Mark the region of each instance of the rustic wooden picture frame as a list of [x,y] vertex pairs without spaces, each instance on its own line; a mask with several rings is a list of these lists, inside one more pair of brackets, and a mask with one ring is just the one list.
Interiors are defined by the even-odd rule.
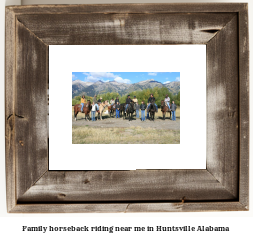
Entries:
[[[129,4],[107,5],[60,5],[16,6],[6,7],[6,110],[5,114],[6,124],[6,169],[7,191],[7,211],[14,213],[77,212],[133,212],[204,211],[245,211],[249,209],[249,59],[248,24],[248,4],[235,3],[210,4]],[[206,44],[207,50],[207,154],[206,170],[147,170],[125,171],[48,171],[48,55],[48,46],[57,44],[69,45],[144,44]],[[193,159],[193,155],[189,155],[189,159]]]

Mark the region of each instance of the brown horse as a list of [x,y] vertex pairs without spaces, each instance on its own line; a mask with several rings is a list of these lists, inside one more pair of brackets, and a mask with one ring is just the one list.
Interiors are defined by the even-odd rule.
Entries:
[[108,101],[106,101],[99,104],[99,112],[97,117],[98,119],[100,114],[100,120],[102,120],[102,114],[104,110],[104,108],[108,105]]
[[84,104],[83,111],[81,111],[81,106],[82,108],[81,104],[76,104],[74,107],[74,116],[75,120],[77,120],[77,116],[78,112],[86,113],[85,114],[85,119],[86,121],[88,116],[88,122],[90,118],[89,114],[91,110],[92,106],[91,108],[91,103],[89,99],[87,102],[87,103]]
[[112,104],[114,105],[109,105],[108,108],[108,112],[111,118],[111,114],[113,117],[115,113],[116,115],[116,104]]
[[171,120],[171,111],[163,99],[161,102],[161,111],[163,114],[163,120],[165,120],[166,111],[167,112],[169,112],[170,114],[170,118]]

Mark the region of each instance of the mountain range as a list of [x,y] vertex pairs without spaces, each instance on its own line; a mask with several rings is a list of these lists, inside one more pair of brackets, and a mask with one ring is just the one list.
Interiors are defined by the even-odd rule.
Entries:
[[109,92],[116,92],[120,94],[120,95],[124,95],[130,93],[134,91],[137,91],[149,88],[160,87],[158,88],[164,87],[168,88],[171,93],[173,94],[177,94],[180,90],[180,81],[174,81],[169,83],[163,84],[153,79],[148,79],[150,80],[141,81],[137,83],[131,84],[121,83],[114,81],[104,82],[100,80],[96,82],[85,82],[80,80],[76,80],[72,81],[72,98],[76,97],[74,96],[79,96],[83,94],[88,95],[93,97],[96,94],[103,94]]

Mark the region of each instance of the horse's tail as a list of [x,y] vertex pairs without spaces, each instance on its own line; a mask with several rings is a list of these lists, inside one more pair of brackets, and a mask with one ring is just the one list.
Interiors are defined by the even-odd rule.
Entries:
[[76,115],[77,107],[77,105],[75,105],[74,108],[74,117]]
[[74,119],[77,120],[78,106],[78,105],[77,103],[74,107]]

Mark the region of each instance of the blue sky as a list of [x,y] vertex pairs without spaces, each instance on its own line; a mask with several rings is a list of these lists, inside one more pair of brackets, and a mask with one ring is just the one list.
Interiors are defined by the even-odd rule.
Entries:
[[99,80],[106,82],[108,81],[112,81],[114,80],[118,82],[131,84],[150,79],[153,79],[157,81],[162,83],[166,83],[176,81],[180,81],[180,72],[73,72],[72,75],[72,80],[76,80],[78,79],[85,82],[95,82]]

